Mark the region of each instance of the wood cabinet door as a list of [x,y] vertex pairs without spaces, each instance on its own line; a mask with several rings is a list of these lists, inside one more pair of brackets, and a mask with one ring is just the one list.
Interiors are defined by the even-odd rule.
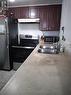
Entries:
[[39,10],[40,22],[40,29],[41,31],[45,31],[48,30],[48,7],[46,6],[42,6],[44,7],[40,7]]
[[19,15],[20,13],[20,18],[29,18],[29,7],[20,7],[20,12]]
[[61,12],[61,5],[50,5],[48,6],[44,6],[39,8],[40,20],[40,30],[43,31],[59,31],[60,30],[60,26]]
[[16,18],[15,17],[15,8],[9,8],[7,12],[7,16],[10,17]]
[[9,14],[7,14],[11,17],[12,16],[14,18],[18,18],[16,19],[21,18],[28,18],[29,16],[29,7],[16,7],[14,8],[9,8],[9,12],[8,10]]
[[17,7],[13,10],[15,10],[15,14],[14,18],[18,18],[16,19],[20,18],[20,9],[21,8]]
[[29,7],[29,18],[39,18],[39,7],[37,6],[33,6]]
[[60,29],[60,25],[61,13],[61,5],[49,5],[48,8],[48,28],[49,26],[48,30],[51,31],[59,31]]

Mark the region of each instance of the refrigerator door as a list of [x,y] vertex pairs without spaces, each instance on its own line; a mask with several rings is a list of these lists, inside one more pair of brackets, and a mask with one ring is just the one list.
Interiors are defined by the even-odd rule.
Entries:
[[8,31],[7,26],[7,21],[6,23],[5,19],[1,18],[3,19],[0,19],[0,69],[9,70],[10,70],[9,56],[9,41],[8,38],[9,40],[9,35],[7,31]]
[[5,35],[0,33],[0,69],[2,69],[5,62]]
[[10,70],[10,65],[9,52],[9,35],[8,26],[8,22],[6,18],[5,21],[5,30],[6,34],[5,38],[6,36],[5,43],[5,64],[3,65],[3,69],[8,70]]

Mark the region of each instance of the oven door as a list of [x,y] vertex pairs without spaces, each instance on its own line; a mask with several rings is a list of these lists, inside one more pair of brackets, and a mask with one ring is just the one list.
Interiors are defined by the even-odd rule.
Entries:
[[20,39],[20,46],[23,46],[25,48],[29,48],[27,49],[34,48],[35,48],[38,43],[38,39]]
[[31,39],[20,39],[20,44],[17,46],[12,46],[12,58],[14,62],[24,62],[26,59],[34,49],[38,43],[38,40],[34,39],[35,40]]
[[20,62],[21,63],[25,61],[26,59],[34,49],[34,48],[29,47],[31,48],[26,47],[16,46],[12,46],[12,56],[13,62]]

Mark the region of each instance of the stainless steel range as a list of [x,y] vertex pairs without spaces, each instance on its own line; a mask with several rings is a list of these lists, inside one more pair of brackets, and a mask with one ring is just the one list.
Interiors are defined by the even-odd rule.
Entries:
[[20,35],[19,38],[19,45],[23,48],[30,49],[34,49],[38,43],[39,40],[38,37],[30,35]]
[[38,43],[38,38],[34,37],[31,35],[18,35],[18,45],[13,45],[12,48],[12,55],[13,65],[13,69],[16,70],[18,69],[27,58],[34,49]]
[[[37,46],[39,40],[38,40],[38,37],[32,36],[32,35],[18,35],[18,45],[17,46],[12,46],[12,55],[13,55],[12,58],[13,59],[13,69],[16,70],[16,67],[18,69],[19,66],[22,64],[34,49]],[[20,64],[20,63],[22,63]],[[15,63],[14,62],[15,62]],[[19,65],[18,64],[19,64]],[[18,65],[18,66],[17,66]]]

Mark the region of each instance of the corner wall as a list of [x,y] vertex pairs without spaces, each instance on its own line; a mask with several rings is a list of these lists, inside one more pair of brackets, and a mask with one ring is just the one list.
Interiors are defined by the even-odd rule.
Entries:
[[[63,0],[62,11],[61,25],[62,28],[64,25],[64,36],[66,40],[63,42],[62,41],[62,40],[60,41],[64,44],[65,48],[65,50],[69,53],[71,53],[71,0]],[[62,36],[62,30],[60,28],[60,39]]]

